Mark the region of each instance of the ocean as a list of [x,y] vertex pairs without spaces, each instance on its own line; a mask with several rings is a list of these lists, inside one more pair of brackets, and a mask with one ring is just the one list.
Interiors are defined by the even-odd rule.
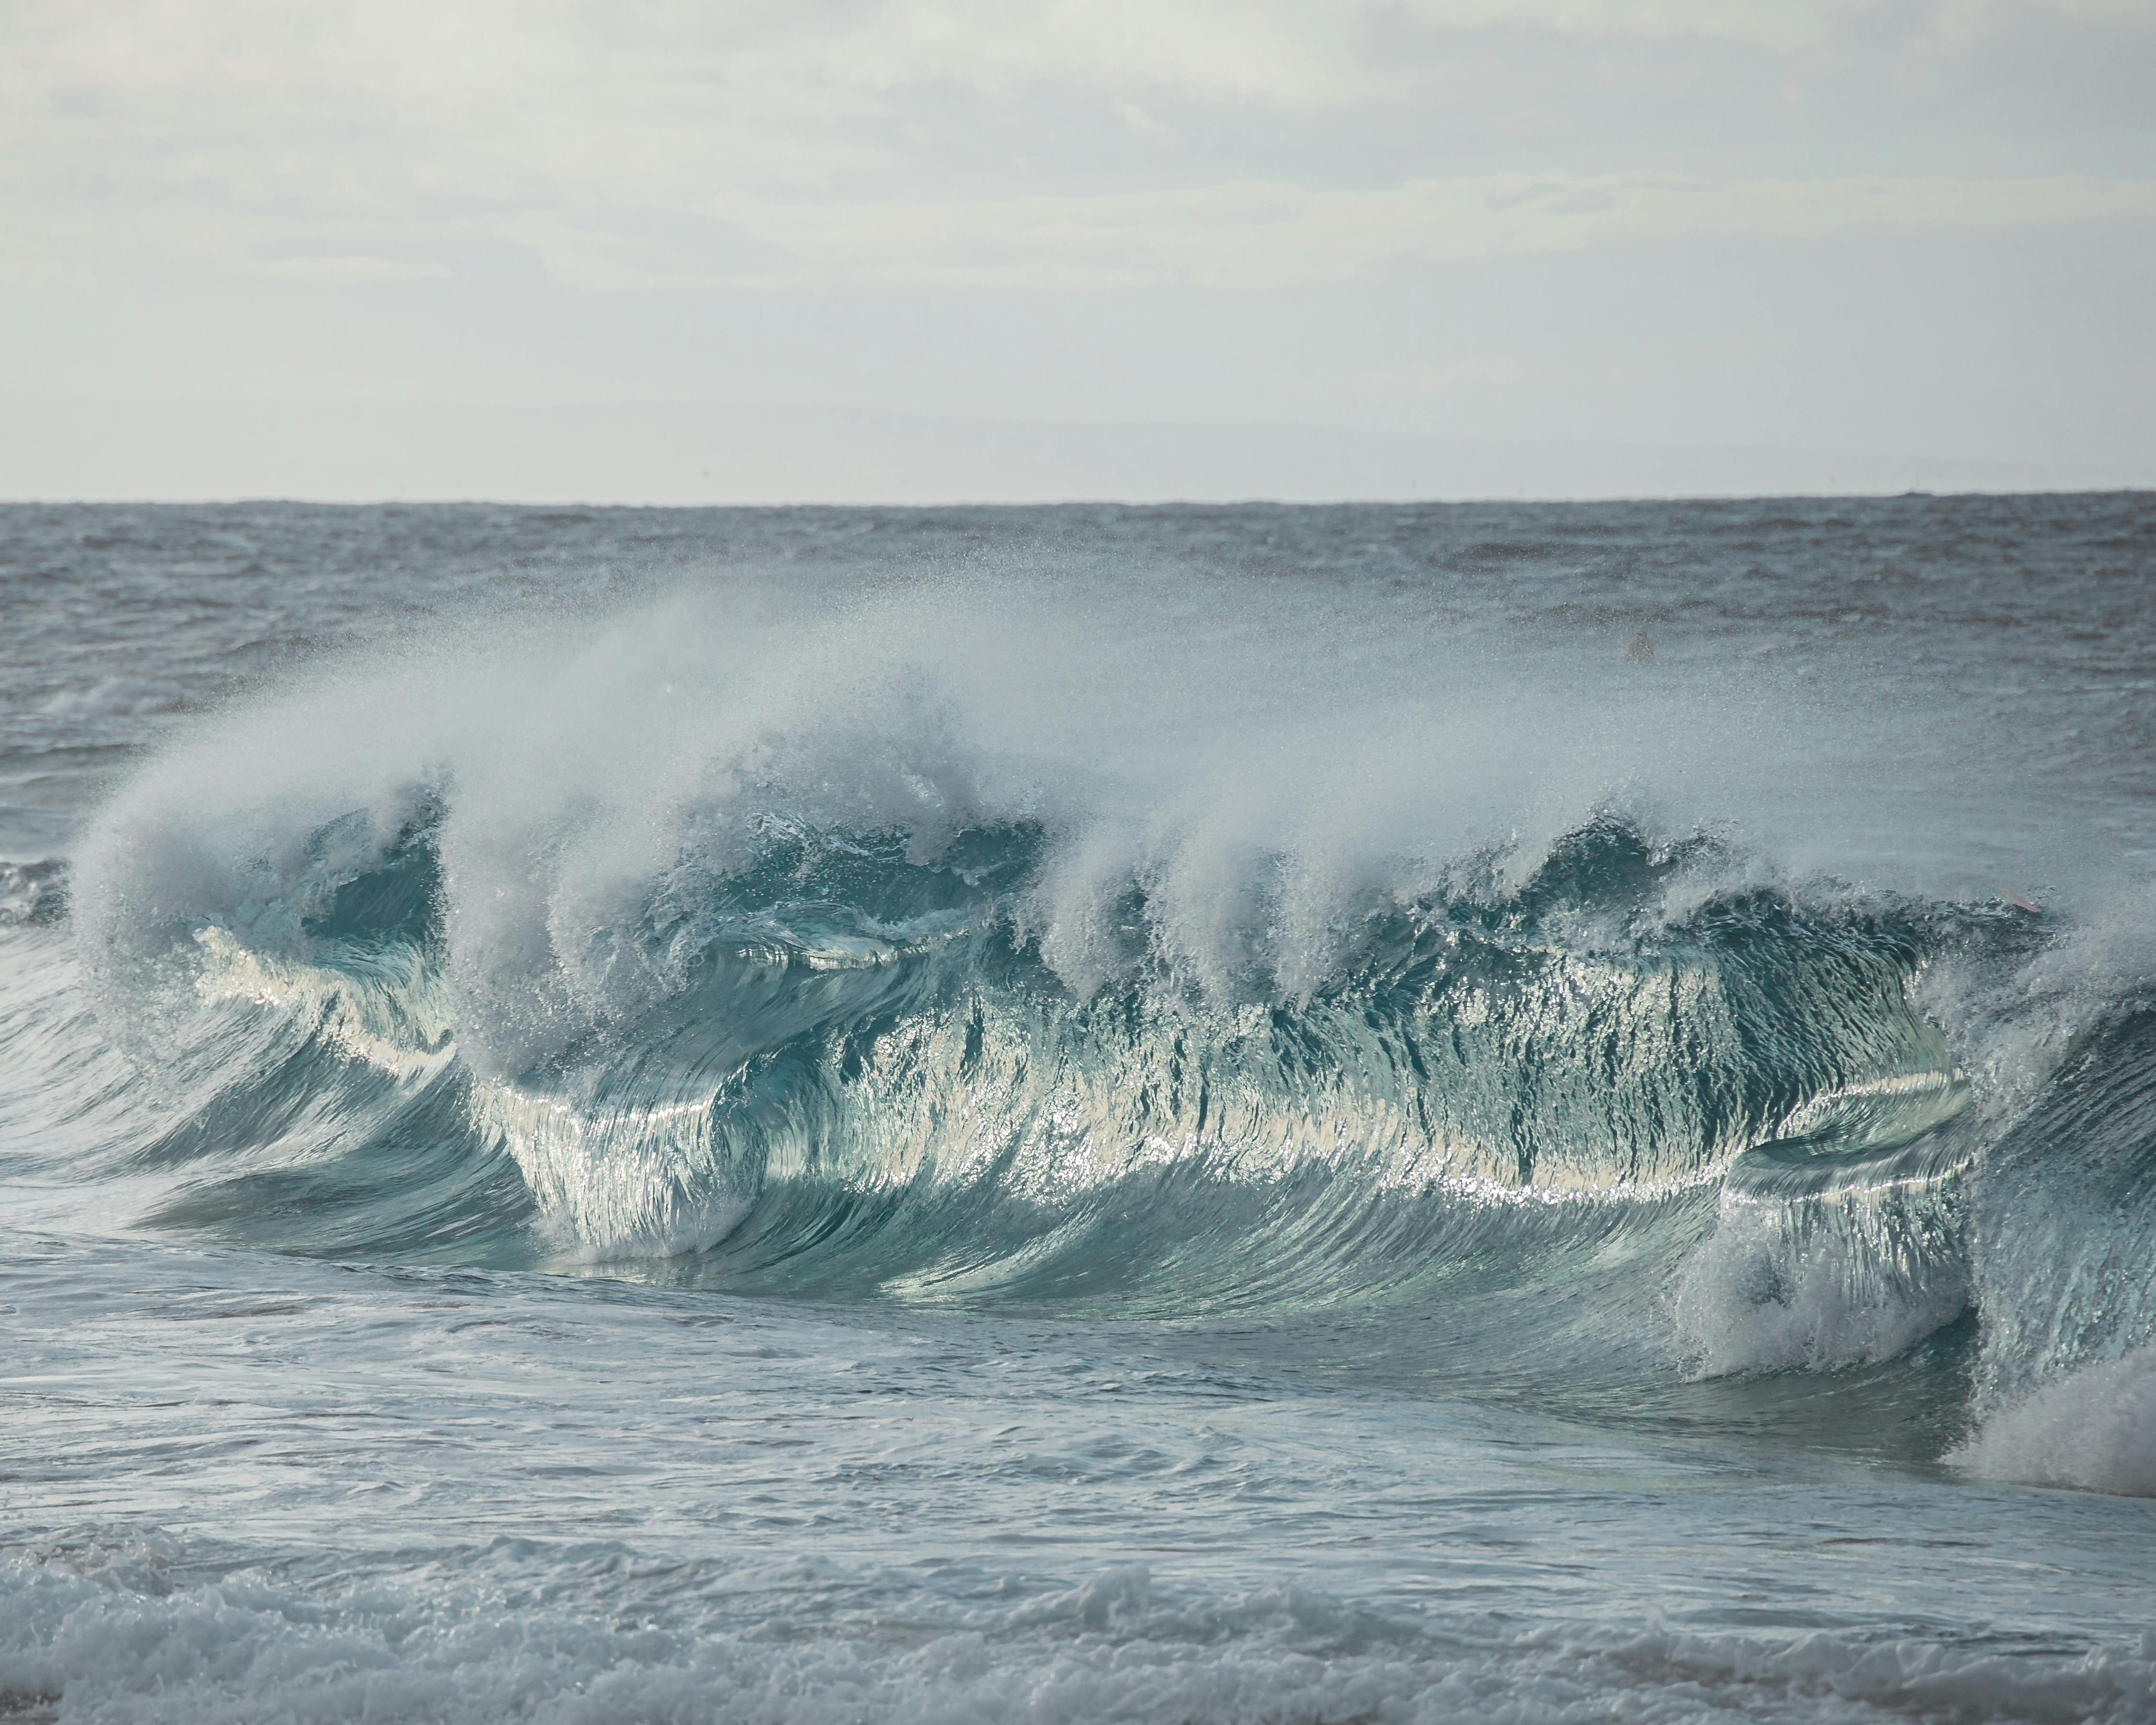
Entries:
[[1160,1722],[2145,1720],[2156,1700],[2156,494],[1623,504],[874,510],[7,506],[0,526],[0,1722]]

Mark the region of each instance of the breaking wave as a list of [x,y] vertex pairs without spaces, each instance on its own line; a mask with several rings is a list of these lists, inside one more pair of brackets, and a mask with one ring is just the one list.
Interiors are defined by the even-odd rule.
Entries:
[[2084,963],[2087,935],[2010,895],[1958,901],[1778,864],[1775,770],[1740,783],[1702,735],[1698,692],[1618,682],[1559,691],[1490,673],[1378,711],[1276,655],[1260,694],[1203,665],[1180,687],[1075,621],[992,639],[872,609],[833,626],[670,608],[608,626],[372,665],[202,727],[114,800],[62,887],[22,890],[69,911],[104,1029],[147,1071],[90,1171],[156,1178],[156,1223],[300,1252],[574,1266],[821,1296],[1021,1301],[1151,1317],[1512,1299],[1517,1368],[1579,1371],[1625,1348],[1680,1375],[1838,1371],[1890,1361],[1977,1313],[1963,1466],[2106,1489],[2148,1490],[2146,1460],[2044,1437],[2088,1425],[2058,1399],[2145,1397],[2156,1034],[2133,970]]

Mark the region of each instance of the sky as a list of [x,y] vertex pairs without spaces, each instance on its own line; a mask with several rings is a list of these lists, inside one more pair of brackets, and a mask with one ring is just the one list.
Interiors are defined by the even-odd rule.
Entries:
[[[1890,458],[1905,469],[2156,483],[2156,0],[1271,0],[971,1],[968,0],[0,0],[0,495],[245,489],[276,466],[215,429],[237,405],[300,416],[417,451],[441,405],[539,413],[576,447],[567,409],[675,409],[688,403],[814,412],[826,453],[768,482],[804,496],[868,485],[860,459],[924,422],[1119,429],[1240,430],[1219,449],[1333,429],[1412,449],[1510,449],[1531,491],[1539,447],[1720,452]],[[420,495],[519,482],[418,454],[394,484]],[[990,494],[990,470],[956,456],[927,491]],[[157,453],[189,424],[187,474]]]

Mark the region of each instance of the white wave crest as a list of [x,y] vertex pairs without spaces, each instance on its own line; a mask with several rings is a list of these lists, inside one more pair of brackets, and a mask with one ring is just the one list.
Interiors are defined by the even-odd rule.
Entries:
[[[1132,963],[1127,899],[1143,890],[1142,950],[1213,990],[1259,977],[1296,996],[1332,974],[1370,906],[1419,896],[1468,865],[1516,885],[1596,811],[1621,806],[1675,832],[1735,815],[1765,850],[1789,854],[1768,827],[1807,757],[1802,726],[1767,721],[1760,692],[1655,684],[1543,647],[1500,649],[1320,588],[1251,592],[1181,573],[1101,607],[1045,583],[924,584],[898,597],[795,593],[750,579],[599,621],[468,634],[422,655],[358,660],[209,721],[152,762],[106,809],[81,847],[77,917],[100,975],[146,972],[191,927],[245,914],[252,945],[318,909],[323,887],[366,860],[323,854],[322,834],[382,853],[419,803],[439,809],[442,930],[466,1060],[505,1076],[666,993],[672,979],[624,956],[619,933],[684,860],[722,871],[770,808],[819,827],[903,833],[924,861],[967,826],[1036,824],[1048,847],[1021,917],[1056,970],[1082,996]],[[1742,764],[1717,741],[1734,731],[1748,739]]]

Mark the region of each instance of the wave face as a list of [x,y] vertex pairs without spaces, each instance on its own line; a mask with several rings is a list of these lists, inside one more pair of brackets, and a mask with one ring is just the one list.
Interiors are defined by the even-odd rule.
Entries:
[[[1318,1297],[1419,1276],[1445,1259],[1443,1235],[1465,1211],[1664,1202],[1700,1189],[1801,1118],[1804,1168],[1864,1153],[1878,1114],[1940,1108],[1959,1084],[1938,1036],[1911,1009],[1912,935],[1871,916],[1808,916],[1769,892],[1714,900],[1680,927],[1609,948],[1553,939],[1554,928],[1591,916],[1621,927],[1698,846],[1661,852],[1614,820],[1569,834],[1521,888],[1492,903],[1436,896],[1371,909],[1342,934],[1336,967],[1303,994],[1205,990],[1159,955],[1140,884],[1115,902],[1123,963],[1084,995],[1049,965],[1027,920],[1047,845],[1039,828],[963,829],[916,860],[906,834],[831,831],[761,814],[724,868],[686,857],[602,934],[595,978],[620,1004],[534,1050],[528,1025],[511,1029],[520,1064],[461,1046],[458,966],[440,913],[442,813],[401,827],[382,853],[326,878],[285,951],[270,952],[213,922],[194,930],[213,1039],[260,1034],[252,1008],[284,1014],[290,1027],[235,1062],[227,1045],[203,1064],[248,1075],[145,1153],[162,1161],[233,1153],[251,1120],[258,1149],[292,1144],[295,1110],[321,1112],[347,1163],[385,1166],[399,1143],[450,1134],[437,1226],[462,1231],[504,1219],[467,1213],[470,1169],[506,1158],[558,1240],[603,1259],[707,1253],[711,1269],[795,1288],[1141,1294],[1167,1305]],[[338,1249],[403,1247],[409,1172],[395,1232],[378,1240],[338,1236]],[[311,831],[303,849],[327,855],[335,828]],[[311,1213],[290,1244],[315,1247]]]
[[[767,585],[538,624],[494,620],[421,649],[367,656],[192,725],[105,806],[65,879],[17,870],[9,914],[71,933],[100,1024],[154,1082],[107,1087],[81,1167],[137,1183],[158,1226],[300,1253],[564,1268],[825,1298],[1023,1303],[1081,1316],[1445,1312],[1413,1345],[1471,1354],[1492,1381],[1630,1384],[1948,1361],[1958,1411],[1938,1427],[1969,1467],[2028,1471],[1982,1436],[2079,1373],[2125,1370],[2156,1337],[2148,1284],[2156,1047],[2128,939],[2134,901],[1999,817],[1984,863],[1951,848],[1979,795],[1938,722],[1773,675],[1429,619],[1411,632],[1372,593],[1308,586],[1265,594],[1189,570],[1080,598],[1024,574],[881,589]],[[2142,1477],[2114,1455],[2087,1480]]]

